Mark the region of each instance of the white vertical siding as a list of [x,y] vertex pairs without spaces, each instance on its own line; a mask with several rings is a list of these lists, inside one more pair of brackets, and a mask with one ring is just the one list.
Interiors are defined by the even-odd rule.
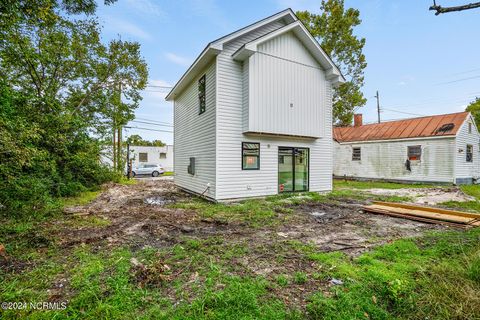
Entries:
[[[206,68],[205,72],[200,73],[190,85],[175,99],[174,108],[174,142],[175,148],[174,161],[175,183],[179,186],[197,193],[203,193],[210,182],[210,189],[205,195],[215,199],[216,181],[215,163],[216,161],[216,92],[216,62],[214,61]],[[203,114],[199,115],[198,89],[198,79],[204,74],[206,74],[206,110]],[[190,175],[187,171],[190,157],[196,157],[195,170],[195,175]]]
[[[325,110],[323,118],[319,126],[325,126],[325,134],[323,138],[303,140],[296,138],[285,138],[261,136],[244,135],[244,117],[243,110],[245,106],[242,93],[249,91],[258,84],[251,80],[247,89],[244,85],[243,63],[235,61],[230,56],[244,44],[264,35],[283,26],[283,22],[275,22],[258,29],[227,44],[217,58],[217,151],[216,198],[220,200],[226,199],[277,194],[278,185],[278,146],[305,147],[310,148],[310,191],[316,191],[331,190],[332,160],[332,139],[331,88],[328,82],[324,82],[322,87],[317,89],[323,94],[318,97],[321,101],[321,107]],[[241,141],[259,142],[261,150],[260,157],[260,170],[241,170]]]
[[243,131],[248,131],[249,113],[249,61],[248,59],[243,62],[243,76],[242,80],[243,90],[242,105],[243,113],[242,117],[243,125]]
[[[480,174],[479,169],[479,155],[480,157],[479,148],[479,134],[475,125],[472,117],[469,117],[462,125],[460,129],[457,134],[455,150],[455,179],[461,179],[478,178]],[[466,148],[467,144],[473,145],[473,162],[466,162]],[[468,131],[468,125],[469,121],[472,125],[472,131],[470,134]]]
[[325,73],[316,61],[293,32],[288,32],[266,42],[259,46],[259,51],[249,58],[249,76],[251,85],[249,89],[248,127],[246,131],[276,134],[283,134],[314,137],[320,137],[325,128],[323,122],[325,117],[322,104],[325,93]]
[[[359,143],[334,143],[334,175],[364,178],[383,179],[414,181],[447,182],[453,183],[454,171],[454,157],[455,139],[451,137],[442,138],[396,141],[369,142]],[[421,145],[422,149],[421,161],[411,161],[411,171],[407,170],[405,164],[407,157],[407,147],[415,145]],[[352,161],[352,147],[361,147],[361,161]]]

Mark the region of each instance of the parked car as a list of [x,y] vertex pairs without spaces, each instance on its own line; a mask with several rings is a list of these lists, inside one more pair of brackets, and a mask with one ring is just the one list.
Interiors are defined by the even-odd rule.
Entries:
[[132,176],[134,177],[137,175],[150,175],[154,177],[156,177],[164,173],[165,171],[163,167],[159,164],[141,164],[136,167],[132,167]]

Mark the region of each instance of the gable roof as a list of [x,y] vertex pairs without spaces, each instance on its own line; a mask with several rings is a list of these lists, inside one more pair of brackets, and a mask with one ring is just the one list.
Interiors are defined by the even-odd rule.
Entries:
[[327,79],[332,80],[335,84],[345,82],[345,80],[339,70],[328,55],[323,50],[315,39],[305,27],[301,21],[298,20],[269,33],[250,42],[245,44],[233,54],[233,58],[239,61],[243,61],[258,51],[258,47],[259,45],[288,32],[293,32],[312,55],[327,72]]
[[455,136],[463,123],[470,115],[469,111],[456,113],[430,116],[378,123],[374,124],[369,124],[356,127],[335,127],[333,133],[334,139],[339,142],[356,142],[381,140],[404,139],[426,137],[451,136]]
[[325,57],[323,58],[328,60],[330,64],[330,68],[327,68],[327,78],[332,77],[332,73],[337,77],[339,82],[343,82],[344,78],[343,77],[328,55],[325,54],[316,41],[306,29],[292,10],[289,8],[247,26],[222,37],[210,42],[187,70],[167,95],[165,99],[169,101],[173,100],[175,96],[185,89],[196,76],[200,72],[209,64],[212,59],[222,51],[225,43],[263,26],[278,21],[284,21],[288,25],[295,23],[295,28],[299,24],[303,27],[304,31],[315,42],[317,47]]

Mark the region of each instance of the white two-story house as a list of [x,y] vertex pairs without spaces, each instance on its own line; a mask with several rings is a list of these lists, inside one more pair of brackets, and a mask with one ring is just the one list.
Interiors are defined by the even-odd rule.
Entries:
[[179,187],[217,201],[271,195],[286,192],[311,191],[327,191],[332,189],[332,87],[345,81],[340,72],[316,41],[291,10],[287,9],[209,43],[167,96],[166,100],[174,102],[174,160],[175,182]]

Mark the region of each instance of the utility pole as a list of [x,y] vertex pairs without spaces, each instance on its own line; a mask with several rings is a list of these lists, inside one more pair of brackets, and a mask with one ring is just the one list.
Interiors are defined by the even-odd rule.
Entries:
[[377,109],[378,119],[378,123],[382,122],[381,121],[380,114],[381,110],[380,108],[379,93],[377,89],[376,94],[375,98],[377,99]]
[[127,157],[126,155],[127,163],[127,178],[130,179],[131,177],[131,172],[130,155],[130,145],[127,139]]
[[[118,141],[118,145],[117,152],[118,152],[117,159],[117,169],[119,172],[123,170],[122,165],[123,161],[122,160],[122,129],[121,125],[118,125],[117,132],[118,132],[117,136]],[[121,81],[118,86],[118,103],[121,104]]]
[[116,135],[115,120],[113,119],[113,152],[113,170],[116,170]]

